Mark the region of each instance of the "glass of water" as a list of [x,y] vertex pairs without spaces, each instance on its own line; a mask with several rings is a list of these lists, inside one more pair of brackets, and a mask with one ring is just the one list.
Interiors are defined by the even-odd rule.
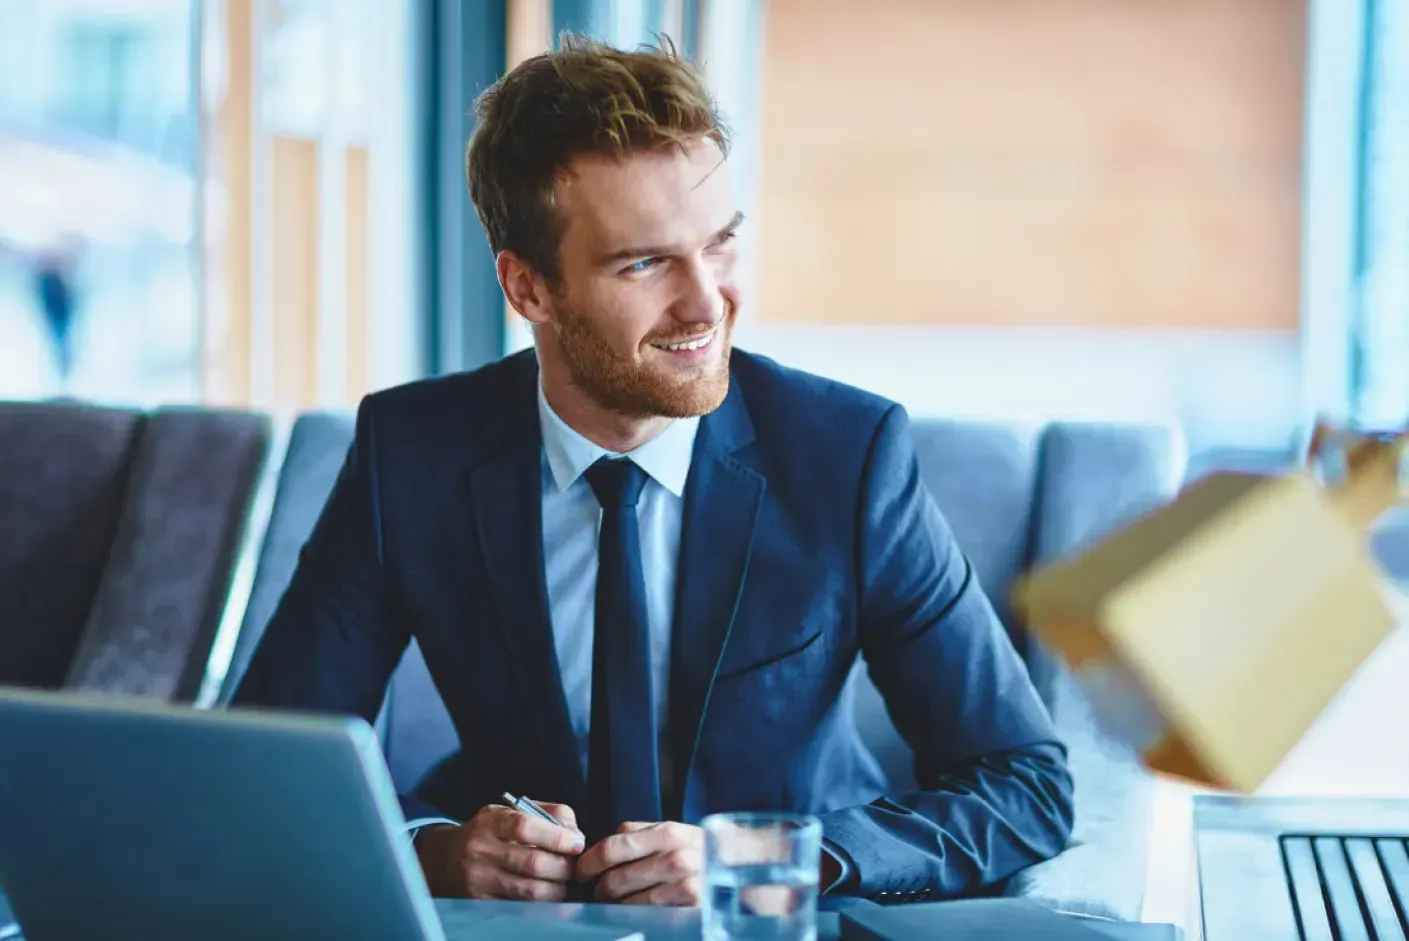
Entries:
[[710,815],[701,822],[705,833],[705,897],[702,912],[704,941],[815,941],[822,824],[817,818],[805,815],[769,813],[739,813]]

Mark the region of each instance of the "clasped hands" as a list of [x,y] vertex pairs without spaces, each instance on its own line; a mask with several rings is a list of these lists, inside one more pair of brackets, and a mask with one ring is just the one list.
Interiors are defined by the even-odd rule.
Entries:
[[429,828],[416,839],[416,850],[432,892],[437,896],[553,902],[566,900],[571,883],[596,881],[595,898],[599,901],[637,905],[698,906],[701,900],[704,853],[703,831],[698,827],[675,822],[623,824],[616,833],[587,848],[572,809],[563,804],[542,803],[542,807],[565,826],[559,827],[508,807],[487,806],[462,825]]

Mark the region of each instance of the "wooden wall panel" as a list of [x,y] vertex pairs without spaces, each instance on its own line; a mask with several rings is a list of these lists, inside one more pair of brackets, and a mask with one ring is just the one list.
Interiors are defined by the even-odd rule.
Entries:
[[270,280],[274,367],[274,401],[284,408],[309,408],[317,404],[318,346],[317,338],[319,249],[318,242],[318,165],[317,142],[276,135],[271,139],[270,193]]
[[1296,0],[770,0],[762,89],[759,319],[769,322],[1204,327],[1295,329],[1298,315],[1299,230],[1305,3]]
[[[251,402],[253,229],[252,168],[255,81],[252,0],[225,0],[222,22],[202,35],[202,54],[225,59],[228,70],[222,96],[210,117],[204,148],[206,186],[202,186],[204,258],[200,333],[202,337],[201,397],[205,402],[223,405],[247,405]],[[224,48],[207,48],[218,43]]]
[[356,402],[369,391],[369,355],[368,342],[370,327],[369,295],[371,271],[369,213],[369,154],[366,146],[349,146],[346,153],[346,252],[345,261],[347,317],[347,401]]

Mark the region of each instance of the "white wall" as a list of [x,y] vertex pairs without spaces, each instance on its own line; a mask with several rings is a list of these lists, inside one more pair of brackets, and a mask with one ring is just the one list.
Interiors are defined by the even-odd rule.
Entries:
[[776,326],[745,322],[735,338],[739,346],[774,357],[781,362],[865,388],[901,402],[913,415],[1027,421],[1052,419],[1180,422],[1193,451],[1209,447],[1284,447],[1302,424],[1300,342],[1296,334],[1273,334],[1178,331],[1120,332],[1090,329],[1001,330],[864,326],[830,327]]

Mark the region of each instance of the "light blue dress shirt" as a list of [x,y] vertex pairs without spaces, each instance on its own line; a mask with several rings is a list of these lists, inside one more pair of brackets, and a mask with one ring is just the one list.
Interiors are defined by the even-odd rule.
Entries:
[[602,510],[583,473],[602,457],[627,457],[650,476],[637,507],[647,607],[655,721],[663,767],[669,755],[667,731],[671,639],[685,491],[699,418],[676,419],[660,435],[626,455],[610,452],[577,433],[552,410],[540,385],[538,404],[543,443],[542,517],[546,584],[555,649],[563,688],[582,766],[586,774],[589,746],[596,583],[598,567],[598,539]]

